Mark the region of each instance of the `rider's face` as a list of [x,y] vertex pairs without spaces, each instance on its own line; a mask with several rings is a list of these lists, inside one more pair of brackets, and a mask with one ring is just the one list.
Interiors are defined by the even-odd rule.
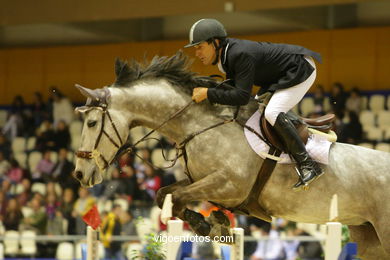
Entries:
[[206,42],[203,42],[199,44],[194,46],[195,50],[195,54],[197,58],[198,57],[204,65],[211,65],[214,60],[216,55],[215,53],[215,49],[213,44],[210,44]]

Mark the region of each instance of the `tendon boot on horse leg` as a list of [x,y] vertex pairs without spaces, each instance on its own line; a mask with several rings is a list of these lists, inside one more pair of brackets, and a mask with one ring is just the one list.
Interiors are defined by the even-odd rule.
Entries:
[[323,174],[323,171],[317,163],[311,158],[306,150],[305,146],[297,132],[296,128],[284,112],[280,112],[275,122],[274,127],[278,135],[281,139],[287,150],[295,160],[297,162],[298,170],[301,176],[300,180],[292,187],[295,189],[299,188],[302,186],[306,186],[316,179],[318,177]]
[[210,234],[211,226],[205,219],[204,216],[199,213],[196,212],[186,208],[186,204],[188,203],[180,199],[180,196],[176,196],[173,193],[172,197],[172,201],[173,205],[172,212],[174,217],[177,217],[188,223],[195,233],[201,236],[207,236]]
[[226,215],[220,210],[216,211],[212,211],[209,217],[208,216],[208,221],[211,225],[211,228],[209,236],[211,237],[218,236],[230,236],[232,235],[230,231],[231,227],[230,226],[230,221]]

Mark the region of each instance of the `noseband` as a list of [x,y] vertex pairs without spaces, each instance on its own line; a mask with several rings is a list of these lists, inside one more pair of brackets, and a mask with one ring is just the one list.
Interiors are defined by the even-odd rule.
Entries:
[[[115,155],[111,162],[104,158],[104,157],[97,149],[100,142],[103,134],[107,137],[112,144],[119,149],[123,144],[123,142],[107,108],[107,99],[109,95],[109,91],[105,87],[102,94],[103,94],[101,98],[97,98],[94,102],[98,102],[98,104],[91,104],[86,106],[96,107],[102,110],[102,115],[101,126],[100,131],[95,143],[94,147],[92,151],[81,151],[79,150],[74,153],[78,158],[87,159],[94,159],[97,166],[99,167],[100,171],[104,171],[111,163],[115,159]],[[104,130],[105,122],[106,114],[119,140],[120,144],[117,144],[109,134]],[[101,165],[99,158],[103,161],[104,165]]]

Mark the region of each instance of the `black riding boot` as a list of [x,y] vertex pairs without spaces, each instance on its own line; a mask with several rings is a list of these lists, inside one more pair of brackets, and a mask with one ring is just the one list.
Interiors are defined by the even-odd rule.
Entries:
[[297,163],[299,172],[300,172],[303,180],[299,180],[293,187],[294,189],[306,184],[308,184],[315,180],[317,177],[323,174],[323,171],[317,163],[313,161],[307,152],[304,144],[297,132],[296,128],[293,124],[288,118],[285,113],[281,112],[278,116],[275,123],[274,128],[281,139],[286,148],[288,153],[290,153]]

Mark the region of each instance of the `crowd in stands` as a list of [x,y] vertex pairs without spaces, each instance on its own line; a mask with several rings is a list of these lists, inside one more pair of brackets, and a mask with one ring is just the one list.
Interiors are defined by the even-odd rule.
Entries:
[[[102,183],[90,189],[82,188],[72,176],[74,165],[74,151],[79,140],[81,121],[74,113],[72,102],[53,86],[49,100],[45,101],[40,93],[35,93],[33,104],[27,106],[20,95],[15,98],[8,111],[7,119],[2,127],[0,137],[0,222],[2,227],[1,234],[9,230],[33,230],[39,235],[86,235],[86,226],[81,217],[96,203],[102,216],[101,239],[109,257],[115,259],[124,258],[123,243],[111,241],[111,237],[118,235],[141,236],[135,224],[137,217],[151,218],[156,207],[154,201],[157,190],[161,187],[175,182],[181,176],[174,169],[169,171],[156,170],[149,164],[129,154],[124,154],[108,171],[108,175]],[[252,218],[229,215],[233,223],[245,228],[247,235],[253,234],[270,235],[271,241],[247,242],[245,253],[248,259],[311,259],[322,259],[322,248],[317,242],[283,242],[277,238],[283,234],[308,236],[305,231],[296,227],[294,223],[278,220],[271,225]],[[322,115],[332,111],[337,117],[335,129],[339,141],[354,144],[358,144],[365,141],[364,128],[360,120],[362,114],[367,108],[358,88],[354,88],[349,93],[345,92],[341,83],[334,83],[331,93],[326,94],[322,86],[315,87],[314,95],[309,97],[312,101],[312,110],[304,114],[301,103],[301,112],[304,116],[311,117]],[[153,163],[152,153],[157,149],[150,146],[139,149],[138,154],[145,160]],[[46,246],[48,242],[41,242],[40,256],[53,256],[55,251]],[[202,203],[197,206],[206,217],[214,206]],[[155,231],[160,231],[166,228],[161,222],[155,225]],[[70,125],[79,125],[79,133],[70,131]],[[208,251],[198,246],[198,255]],[[166,150],[172,148],[168,141],[164,141]],[[23,139],[23,149],[15,145]]]

